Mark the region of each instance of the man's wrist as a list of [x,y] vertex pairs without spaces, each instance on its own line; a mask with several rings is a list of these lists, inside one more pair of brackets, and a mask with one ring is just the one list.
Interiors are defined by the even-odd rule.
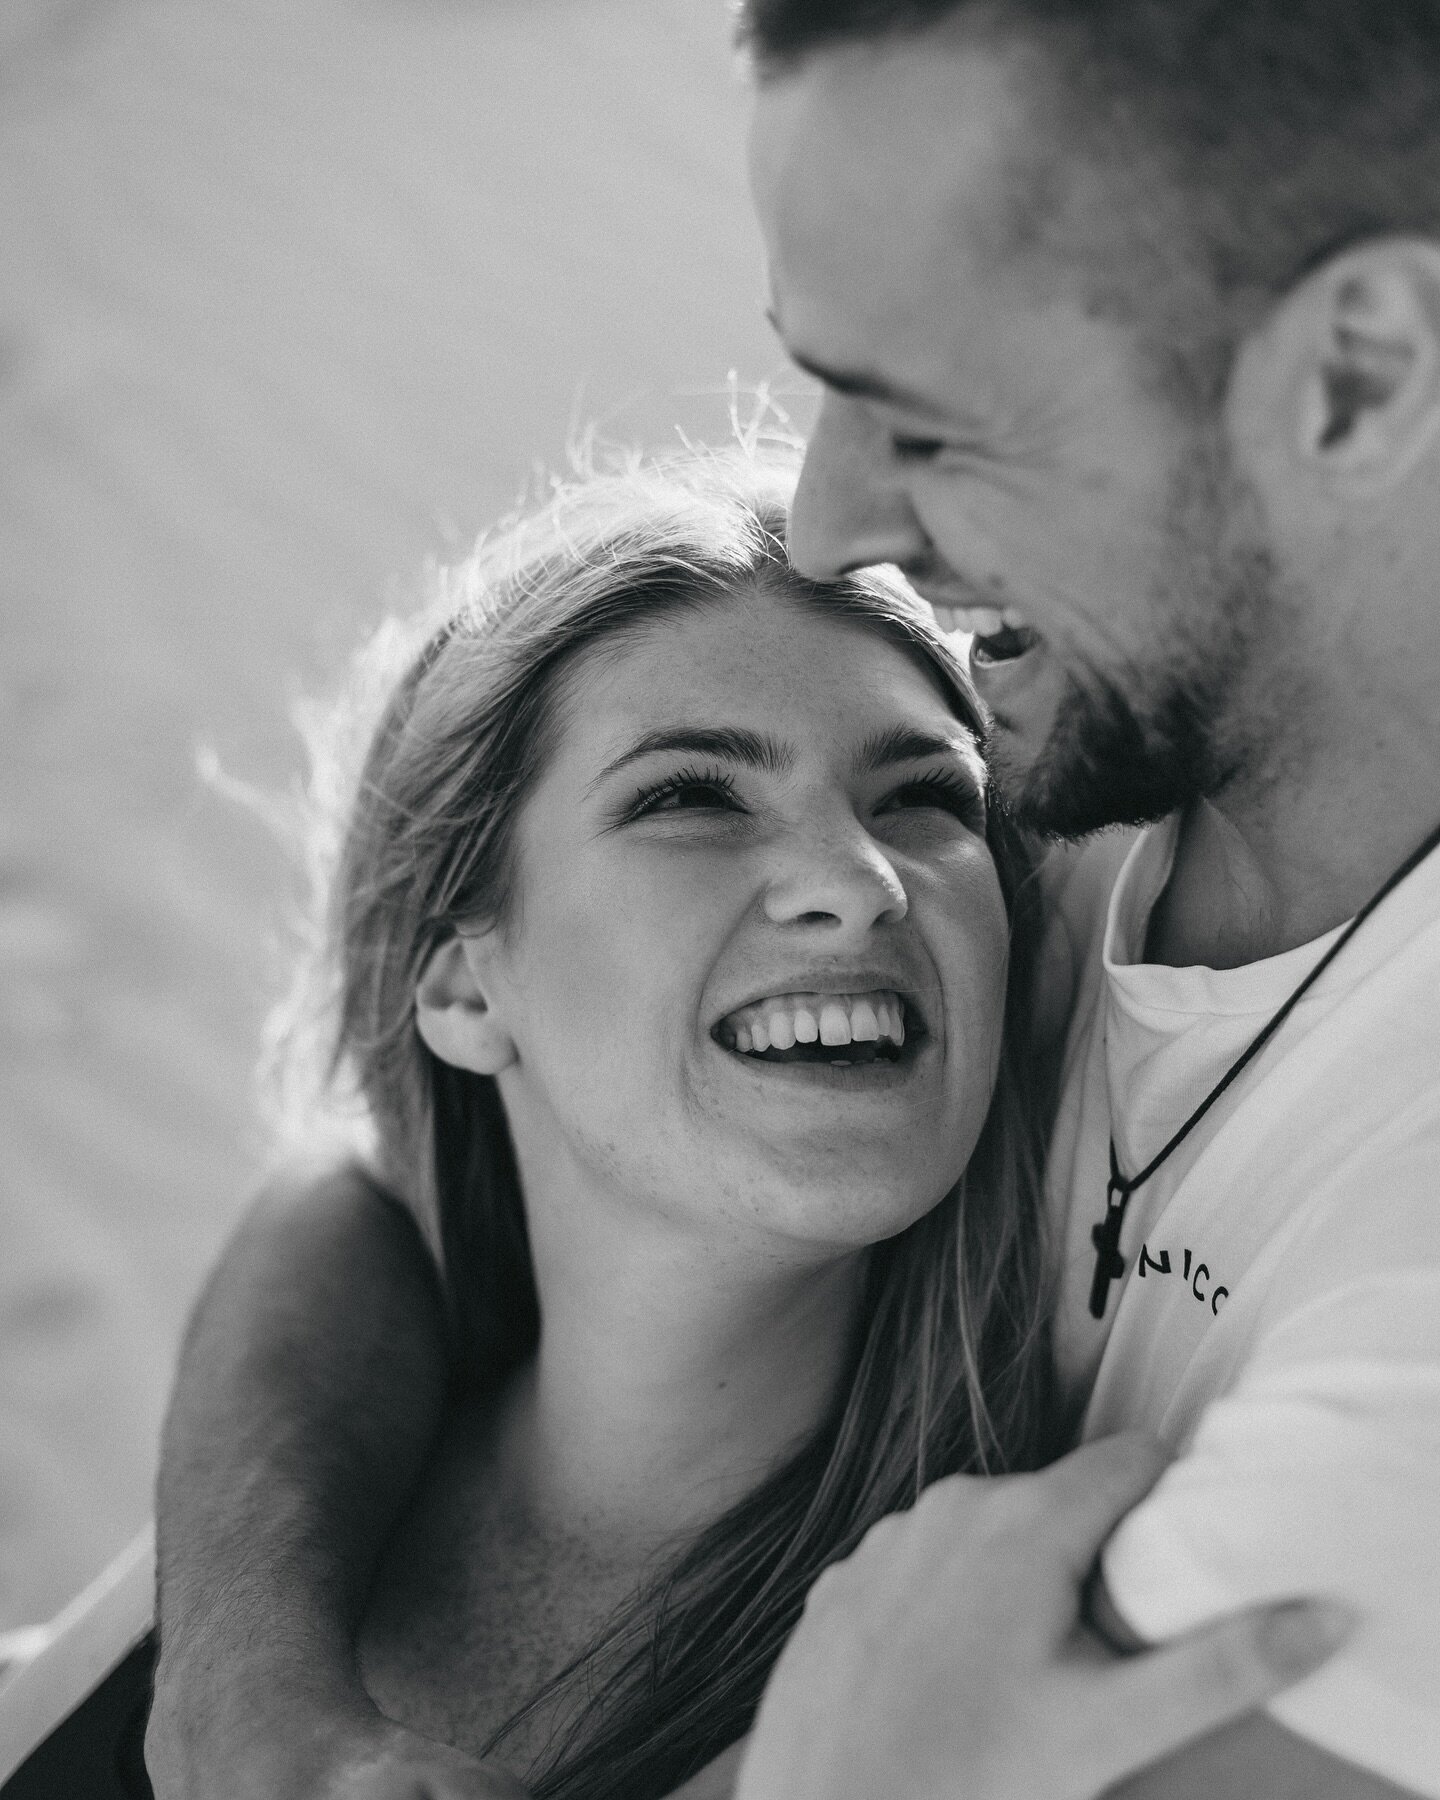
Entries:
[[146,1750],[159,1800],[221,1796],[226,1800],[272,1800],[276,1795],[305,1792],[331,1768],[337,1743],[352,1744],[382,1722],[358,1677],[348,1641],[279,1621],[262,1638],[252,1626],[236,1636],[228,1623],[223,1655],[210,1653],[198,1633],[161,1641]]

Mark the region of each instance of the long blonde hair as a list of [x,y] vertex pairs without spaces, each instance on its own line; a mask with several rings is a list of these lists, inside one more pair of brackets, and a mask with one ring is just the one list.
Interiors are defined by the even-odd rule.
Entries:
[[[391,687],[333,843],[325,922],[302,986],[329,1025],[323,1081],[358,1097],[382,1180],[407,1202],[438,1257],[457,1365],[471,1381],[494,1383],[535,1349],[540,1324],[522,1197],[495,1081],[444,1065],[422,1043],[413,1020],[416,983],[432,948],[464,922],[503,920],[510,897],[516,819],[553,746],[563,679],[591,649],[668,614],[756,590],[873,632],[926,669],[963,722],[983,733],[984,719],[963,667],[899,577],[875,570],[823,585],[797,576],[783,550],[791,465],[737,451],[644,464],[569,485],[448,575],[417,636],[392,631],[369,657],[368,688],[384,665]],[[1011,984],[1002,1067],[987,1123],[970,1165],[949,1198],[911,1229],[873,1250],[846,1391],[807,1447],[687,1550],[606,1634],[608,1676],[572,1735],[533,1782],[537,1795],[665,1794],[746,1729],[765,1678],[815,1576],[887,1512],[909,1504],[927,1481],[950,1472],[1028,1467],[1045,1454],[1048,1417],[1039,1165],[1046,1108],[1027,1046],[1027,998],[1035,930],[1028,847],[995,804],[988,836],[1012,918]],[[291,1030],[292,1061],[315,1067],[314,1039]],[[324,784],[332,821],[344,784]]]

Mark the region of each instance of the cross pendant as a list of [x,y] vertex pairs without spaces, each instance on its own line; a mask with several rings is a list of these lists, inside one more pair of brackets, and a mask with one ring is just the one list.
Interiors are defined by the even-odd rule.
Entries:
[[1119,1252],[1119,1242],[1129,1193],[1112,1180],[1107,1189],[1107,1203],[1104,1219],[1092,1227],[1091,1238],[1096,1250],[1096,1259],[1089,1299],[1089,1311],[1096,1320],[1104,1317],[1111,1283],[1124,1275],[1127,1261]]

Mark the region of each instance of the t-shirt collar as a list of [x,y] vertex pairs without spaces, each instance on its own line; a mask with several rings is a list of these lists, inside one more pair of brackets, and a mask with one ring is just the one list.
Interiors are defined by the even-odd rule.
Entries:
[[[1110,900],[1103,950],[1105,975],[1112,997],[1123,1009],[1200,1014],[1248,1014],[1272,1010],[1281,1003],[1343,929],[1342,925],[1305,944],[1254,963],[1220,971],[1203,965],[1173,967],[1144,961],[1145,941],[1151,913],[1172,872],[1178,839],[1180,814],[1173,814],[1141,833],[1124,862]],[[1386,950],[1379,914],[1365,925],[1325,977],[1327,985],[1349,985]],[[1382,912],[1401,901],[1398,892],[1388,900]]]

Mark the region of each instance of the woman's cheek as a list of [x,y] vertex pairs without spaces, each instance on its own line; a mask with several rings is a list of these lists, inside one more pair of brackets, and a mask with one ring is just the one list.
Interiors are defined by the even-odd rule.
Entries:
[[625,881],[598,877],[585,901],[554,926],[549,941],[567,945],[553,967],[556,985],[603,1043],[619,1037],[637,1061],[653,1050],[663,1055],[673,1049],[675,1037],[692,1023],[699,993],[723,948],[730,914],[724,870],[679,866],[679,858],[655,858],[643,870],[628,870]]
[[937,887],[935,896],[940,919],[932,935],[947,997],[947,1029],[959,1039],[951,1051],[993,1075],[1003,1026],[1009,949],[1009,925],[999,879],[987,849],[976,847],[962,851]]

